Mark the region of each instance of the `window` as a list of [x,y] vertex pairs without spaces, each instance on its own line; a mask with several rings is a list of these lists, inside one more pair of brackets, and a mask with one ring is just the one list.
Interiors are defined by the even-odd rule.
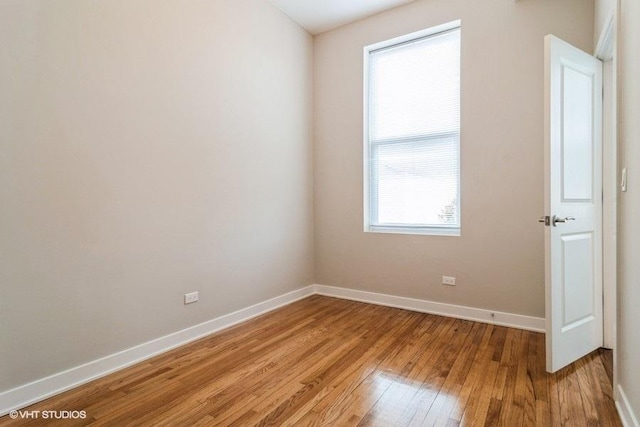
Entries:
[[460,142],[460,21],[375,45],[365,47],[365,231],[402,233],[460,235],[460,178],[459,174]]

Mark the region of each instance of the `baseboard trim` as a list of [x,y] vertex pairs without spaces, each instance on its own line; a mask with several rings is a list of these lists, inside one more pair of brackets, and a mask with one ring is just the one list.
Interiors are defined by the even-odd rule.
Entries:
[[14,410],[20,409],[50,397],[140,362],[211,334],[235,325],[312,295],[315,293],[315,286],[311,285],[251,306],[159,338],[67,370],[0,393],[0,417]]
[[509,327],[538,332],[545,332],[545,319],[541,318],[463,306],[418,299],[344,288],[315,284],[315,294],[345,299],[427,313]]
[[640,424],[631,406],[621,385],[618,384],[618,398],[615,403],[620,417],[622,422],[625,427],[640,427]]

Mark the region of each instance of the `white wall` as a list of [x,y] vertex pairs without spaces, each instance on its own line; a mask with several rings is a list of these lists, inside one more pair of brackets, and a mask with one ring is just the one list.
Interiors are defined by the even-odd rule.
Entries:
[[[311,114],[313,38],[265,0],[180,1],[176,0],[3,0],[0,4],[0,360],[0,392],[301,287],[313,282],[313,223]],[[200,290],[200,303],[183,306],[183,293]]]
[[640,140],[640,83],[637,78],[640,74],[640,3],[636,0],[620,0],[620,27],[618,36],[619,52],[619,135],[620,167],[628,168],[628,192],[619,194],[618,251],[618,321],[617,358],[618,382],[628,400],[631,410],[640,418],[640,334],[637,329],[640,324],[640,251],[638,245],[640,241]]
[[[544,317],[544,292],[543,227],[536,221],[543,213],[543,36],[552,33],[587,51],[592,51],[594,3],[583,0],[488,1],[464,0],[422,0],[316,36],[315,42],[315,115],[316,279],[318,283],[535,316]],[[462,86],[461,171],[462,237],[415,236],[363,233],[362,122],[362,67],[364,46],[457,19],[462,19]],[[440,285],[442,275],[457,276],[457,287]]]

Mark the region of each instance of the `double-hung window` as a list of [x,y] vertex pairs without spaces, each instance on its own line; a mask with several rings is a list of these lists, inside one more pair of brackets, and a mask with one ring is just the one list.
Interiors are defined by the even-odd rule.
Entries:
[[365,48],[365,210],[365,231],[400,233],[460,235],[460,21],[441,26]]

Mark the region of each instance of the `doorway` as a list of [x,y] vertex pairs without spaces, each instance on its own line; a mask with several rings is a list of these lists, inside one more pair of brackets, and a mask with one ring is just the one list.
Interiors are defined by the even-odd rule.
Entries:
[[603,62],[603,317],[604,347],[613,351],[613,372],[614,394],[616,389],[615,366],[616,361],[617,285],[617,209],[619,176],[618,171],[617,124],[617,95],[616,18],[617,14],[615,10],[609,16],[601,33],[595,50],[594,55]]

